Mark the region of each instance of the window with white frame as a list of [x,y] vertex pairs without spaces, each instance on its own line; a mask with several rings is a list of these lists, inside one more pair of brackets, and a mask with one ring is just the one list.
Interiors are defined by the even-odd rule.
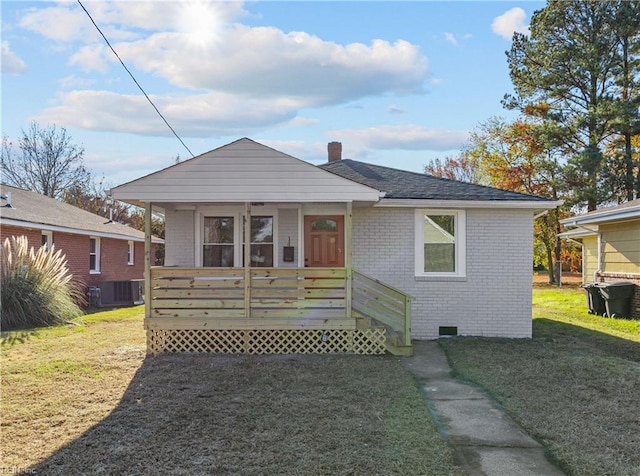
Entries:
[[251,267],[274,267],[274,246],[273,223],[273,216],[251,216]]
[[90,237],[89,263],[90,263],[89,267],[90,273],[100,273],[100,238],[94,237]]
[[43,230],[41,233],[42,238],[41,245],[46,247],[47,250],[50,250],[53,244],[53,232]]
[[202,258],[204,267],[233,267],[235,251],[234,242],[234,223],[235,221],[233,216],[205,216],[203,224],[203,253]]
[[134,265],[134,255],[135,245],[133,241],[128,241],[127,262],[128,265]]
[[424,210],[416,210],[415,221],[415,239],[416,243],[415,252],[416,257],[415,270],[416,276],[466,276],[466,228],[465,211],[458,210],[422,209]]

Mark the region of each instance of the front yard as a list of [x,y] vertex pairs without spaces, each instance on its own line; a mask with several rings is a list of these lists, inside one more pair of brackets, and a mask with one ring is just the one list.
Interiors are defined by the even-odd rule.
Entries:
[[[30,468],[38,474],[348,474],[457,474],[448,447],[436,431],[417,386],[397,357],[333,356],[260,356],[170,355],[146,358],[141,307],[87,315],[79,325],[2,335],[1,472]],[[458,376],[485,388],[526,431],[545,445],[551,458],[570,475],[640,475],[640,322],[587,315],[585,298],[579,287],[534,287],[534,339],[455,338],[440,340]]]
[[531,341],[483,338],[459,338],[441,341],[454,370],[458,376],[485,388],[529,434],[544,444],[551,458],[566,472],[573,475],[621,475],[638,476],[640,472],[640,328],[640,321],[604,318],[587,314],[584,292],[576,286],[566,286],[561,289],[537,285],[534,289],[534,337]]
[[141,307],[86,316],[82,325],[3,336],[2,451],[0,470],[7,472],[28,468],[39,474],[320,474],[456,474],[449,448],[437,432],[415,382],[396,357],[336,356],[246,356],[172,355],[145,358]]

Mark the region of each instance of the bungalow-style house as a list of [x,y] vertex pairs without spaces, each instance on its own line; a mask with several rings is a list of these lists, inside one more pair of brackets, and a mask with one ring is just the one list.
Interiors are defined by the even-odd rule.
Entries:
[[626,281],[636,284],[634,295],[631,302],[631,316],[640,319],[640,198],[620,205],[604,208],[561,220],[560,223],[571,229],[562,233],[561,237],[572,239],[582,244],[583,273],[583,283]]
[[242,352],[250,353],[301,352],[411,353],[411,339],[431,339],[446,335],[498,336],[524,338],[531,337],[533,214],[559,205],[547,199],[354,161],[341,159],[341,143],[329,143],[329,162],[319,167],[245,138],[112,189],[113,198],[145,207],[149,217],[151,210],[165,213],[165,266],[149,268],[146,320],[149,352],[184,351]]
[[[145,234],[128,226],[110,221],[108,219],[38,193],[2,184],[0,188],[2,199],[0,210],[0,241],[12,236],[26,236],[30,247],[53,246],[65,254],[70,272],[76,281],[85,287],[89,305],[103,306],[141,303],[143,299],[144,258]],[[155,243],[163,242],[154,238]]]

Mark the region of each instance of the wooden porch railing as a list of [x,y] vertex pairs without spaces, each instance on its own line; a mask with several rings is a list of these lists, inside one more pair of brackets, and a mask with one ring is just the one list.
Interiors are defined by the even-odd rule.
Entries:
[[174,318],[267,318],[271,317],[286,318],[346,318],[346,291],[347,287],[346,272],[345,268],[251,268],[249,286],[245,281],[243,268],[162,268],[151,268],[151,318],[169,317]]
[[[353,331],[385,326],[387,330],[387,350],[407,356],[411,351],[411,297],[388,285],[354,270],[349,280],[346,268],[251,268],[248,273],[244,268],[189,268],[153,267],[151,271],[149,318],[146,322],[147,329],[153,331],[168,330],[265,330],[346,330]],[[372,326],[358,327],[357,316],[375,320]]]
[[411,296],[380,281],[353,270],[352,276],[352,308],[355,313],[377,320],[397,333],[399,339],[398,346],[411,347]]

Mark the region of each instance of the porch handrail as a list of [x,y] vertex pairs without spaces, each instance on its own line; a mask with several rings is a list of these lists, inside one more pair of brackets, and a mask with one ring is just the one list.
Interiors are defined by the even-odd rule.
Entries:
[[273,317],[290,318],[350,318],[346,313],[346,294],[347,274],[345,268],[250,268],[248,284],[244,268],[172,267],[153,267],[151,271],[150,317],[193,318],[202,317],[269,318]]
[[400,337],[403,346],[411,346],[411,303],[414,297],[402,291],[354,269],[352,273],[353,284],[352,293],[352,309],[359,314],[379,321],[397,332]]

